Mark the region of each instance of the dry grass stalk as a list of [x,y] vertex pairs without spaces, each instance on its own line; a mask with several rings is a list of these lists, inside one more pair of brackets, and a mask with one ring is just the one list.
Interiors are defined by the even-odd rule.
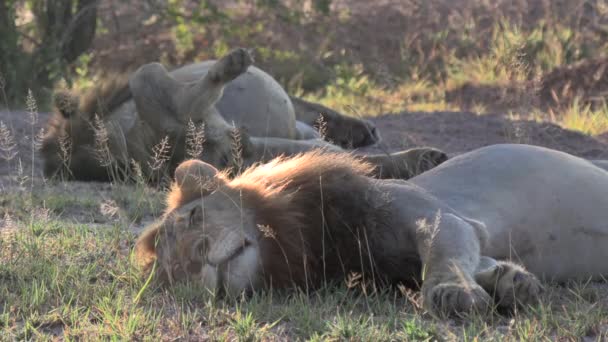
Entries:
[[153,153],[152,161],[147,163],[152,171],[159,171],[166,163],[170,158],[169,153],[170,151],[169,136],[165,136],[161,141],[152,148],[152,155]]
[[72,142],[70,136],[67,134],[61,133],[58,138],[59,146],[59,155],[62,162],[66,170],[69,170],[70,163],[71,159],[72,147]]
[[108,145],[109,137],[107,129],[104,123],[99,116],[95,113],[93,126],[94,134],[95,151],[97,160],[99,161],[101,166],[106,167],[110,167],[113,162],[113,156]]
[[9,161],[13,159],[19,153],[16,149],[17,146],[13,135],[10,129],[6,125],[3,121],[0,121],[0,158],[4,159],[5,161]]
[[38,111],[36,99],[35,99],[31,90],[32,89],[28,89],[28,93],[26,99],[26,106],[30,121],[29,123],[33,126],[34,125],[38,122]]
[[198,159],[202,156],[205,139],[205,126],[204,121],[197,126],[190,118],[187,125],[186,138],[186,152],[188,157],[194,159]]
[[233,159],[233,170],[235,174],[239,174],[243,169],[244,164],[242,154],[243,150],[242,145],[242,138],[240,130],[234,125],[231,131],[232,144],[231,145],[231,151]]
[[325,119],[324,115],[320,112],[318,117],[315,121],[314,127],[318,132],[322,140],[326,140],[327,142],[327,122]]

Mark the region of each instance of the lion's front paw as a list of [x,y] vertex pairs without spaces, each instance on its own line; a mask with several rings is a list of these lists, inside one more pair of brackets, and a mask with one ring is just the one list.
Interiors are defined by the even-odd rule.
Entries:
[[482,288],[476,284],[443,283],[430,287],[426,291],[423,289],[424,304],[428,310],[437,315],[442,316],[460,316],[475,313],[484,314],[488,312],[492,306],[492,299],[488,293]]
[[496,288],[495,296],[497,305],[501,308],[512,308],[516,306],[524,306],[538,303],[543,287],[539,280],[531,273],[515,265],[507,265],[510,266],[499,279]]
[[407,178],[414,177],[433,168],[446,161],[448,157],[446,153],[438,149],[427,147],[419,147],[410,149],[402,153],[404,160],[405,173],[407,174]]
[[433,148],[421,148],[421,151],[419,159],[419,173],[426,171],[435,167],[449,159],[446,153],[440,150]]
[[242,48],[238,48],[221,58],[212,68],[209,72],[213,80],[217,82],[228,82],[234,79],[243,73],[247,71],[247,69],[253,62],[253,58],[247,50]]
[[372,145],[377,143],[381,140],[379,132],[374,123],[368,120],[352,118],[348,118],[348,120],[344,120],[336,125],[329,125],[331,129],[328,130],[329,139],[343,148],[348,149],[357,148]]

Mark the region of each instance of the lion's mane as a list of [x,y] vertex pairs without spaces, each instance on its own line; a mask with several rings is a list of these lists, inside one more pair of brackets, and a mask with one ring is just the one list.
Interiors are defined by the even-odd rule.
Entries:
[[[376,239],[386,238],[379,233],[387,226],[382,221],[385,200],[381,200],[374,181],[370,176],[373,171],[373,166],[347,153],[324,153],[317,151],[290,157],[278,158],[266,164],[254,166],[232,180],[226,180],[226,186],[241,193],[243,205],[253,210],[256,222],[264,237],[259,241],[264,275],[267,285],[277,288],[283,288],[295,285],[302,288],[314,288],[327,281],[342,279],[351,272],[358,272],[367,279],[381,282],[381,275],[373,273],[377,270],[375,258],[378,251],[373,251],[382,243]],[[200,197],[200,193],[191,192],[174,187],[168,198],[168,209],[172,210]]]
[[119,107],[132,98],[128,83],[128,78],[119,74],[107,77],[98,85],[80,94],[60,90],[55,94],[54,103],[54,110],[45,128],[45,133],[42,141],[41,152],[45,160],[45,175],[50,176],[57,170],[69,171],[68,178],[75,178],[83,180],[109,180],[106,170],[100,166],[100,161],[95,158],[92,153],[95,145],[95,129],[94,122],[96,114],[101,121]]

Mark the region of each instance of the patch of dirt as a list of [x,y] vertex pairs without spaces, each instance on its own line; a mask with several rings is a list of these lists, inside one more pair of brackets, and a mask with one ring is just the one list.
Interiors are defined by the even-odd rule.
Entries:
[[[216,0],[209,1],[221,12],[229,13],[239,24],[235,29],[239,34],[229,33],[222,21],[209,20],[199,27],[191,25],[192,46],[180,48],[172,28],[175,24],[163,16],[163,2],[139,0],[131,1],[107,0],[100,3],[99,20],[104,32],[97,34],[92,46],[92,71],[99,72],[131,70],[145,63],[159,61],[169,65],[177,65],[217,57],[217,42],[231,46],[263,47],[264,51],[257,56],[256,64],[280,80],[300,82],[305,90],[313,90],[325,84],[332,71],[332,66],[343,62],[362,65],[366,72],[384,85],[393,85],[395,76],[409,76],[411,64],[419,66],[417,72],[441,79],[445,76],[439,71],[449,55],[456,53],[458,57],[473,56],[487,47],[492,38],[492,29],[504,18],[526,30],[553,16],[560,19],[566,27],[576,27],[580,35],[606,24],[607,20],[596,7],[576,1],[505,1],[436,0],[428,1],[394,0],[363,1],[359,0],[332,0],[329,15],[323,15],[311,9],[311,1],[275,1],[275,6],[266,7],[257,5],[253,2]],[[182,1],[186,23],[191,22],[192,13],[199,13],[200,1]],[[267,53],[272,51],[293,53],[300,58],[284,60]],[[471,41],[464,42],[461,37],[472,34],[469,30],[472,21],[475,25]],[[440,40],[430,39],[445,34],[451,39]],[[298,19],[290,18],[294,9],[298,14]],[[250,29],[261,24],[262,30]]]
[[424,113],[409,113],[391,114],[369,119],[376,124],[382,137],[382,142],[377,146],[373,146],[361,149],[362,152],[379,152],[385,150],[392,151],[419,146],[432,146],[443,150],[452,156],[466,152],[486,145],[502,143],[523,143],[547,147],[563,151],[583,158],[594,159],[608,158],[608,144],[594,137],[562,128],[552,123],[523,120],[513,120],[497,114],[478,115],[473,113],[463,112],[446,112]]

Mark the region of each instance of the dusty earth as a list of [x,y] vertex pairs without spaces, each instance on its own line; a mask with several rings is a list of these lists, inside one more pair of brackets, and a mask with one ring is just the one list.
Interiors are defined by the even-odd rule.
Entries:
[[370,119],[377,125],[382,137],[382,141],[379,145],[366,148],[362,151],[377,151],[385,148],[390,151],[417,146],[432,146],[443,150],[452,156],[466,152],[486,145],[502,143],[523,143],[543,146],[567,152],[588,159],[597,159],[608,158],[608,145],[600,139],[577,132],[561,128],[557,125],[545,122],[538,122],[527,120],[513,120],[498,114],[490,114],[480,115],[464,112],[435,112],[433,113],[410,113],[390,114]]

